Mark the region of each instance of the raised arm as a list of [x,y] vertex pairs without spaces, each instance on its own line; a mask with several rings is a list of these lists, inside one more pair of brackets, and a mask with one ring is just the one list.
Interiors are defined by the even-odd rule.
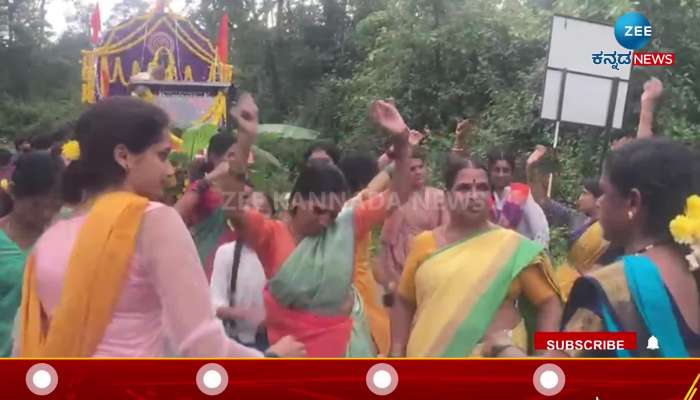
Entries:
[[220,206],[221,199],[218,194],[213,192],[212,187],[213,182],[228,174],[229,167],[228,163],[222,163],[209,173],[204,174],[203,178],[194,181],[183,196],[178,200],[174,206],[175,210],[179,213],[188,226],[200,222],[195,220],[196,210],[200,207],[204,206],[204,211],[210,213]]
[[647,138],[653,136],[653,124],[655,108],[663,92],[663,84],[658,78],[652,78],[644,84],[644,91],[641,97],[641,103],[640,118],[637,133],[637,138]]
[[392,103],[380,100],[373,103],[370,109],[370,115],[377,125],[391,135],[392,150],[389,156],[393,161],[394,167],[389,190],[361,202],[355,209],[355,233],[358,238],[364,236],[376,225],[384,221],[388,213],[408,201],[412,191],[410,181],[410,167],[409,162],[412,152],[412,147],[409,143],[409,130],[399,112]]
[[472,121],[468,119],[464,119],[459,121],[456,127],[454,137],[454,141],[453,146],[448,157],[452,160],[463,158],[468,156],[468,150],[464,142],[467,135],[474,131],[474,126]]
[[232,219],[237,226],[242,229],[245,227],[245,202],[243,194],[244,188],[244,179],[247,173],[249,156],[257,135],[258,119],[258,108],[252,96],[248,93],[244,93],[232,110],[232,116],[236,120],[238,127],[237,141],[234,159],[225,162],[228,166],[228,173],[214,180],[213,184],[217,185],[222,191],[225,199],[224,210],[227,216]]
[[532,195],[534,199],[538,204],[543,205],[543,204],[547,197],[547,192],[546,183],[542,176],[537,169],[537,164],[547,152],[547,148],[542,145],[538,145],[528,158],[526,164],[526,174],[529,187],[530,186]]
[[413,135],[413,140],[419,142],[418,135],[411,133],[403,118],[393,103],[380,100],[373,103],[370,110],[370,115],[376,124],[391,135],[392,146],[393,150],[389,156],[394,161],[395,167],[392,179],[392,189],[401,204],[407,201],[411,194],[410,177],[410,167],[409,162],[412,152],[412,146],[409,140]]
[[[393,145],[377,159],[378,167],[382,172],[389,171],[393,171],[393,160],[391,155],[394,151]],[[419,146],[422,141],[427,135],[416,130],[410,130],[408,137],[409,144],[413,147]],[[426,132],[430,132],[429,131],[426,127]],[[385,175],[389,177],[389,174]],[[381,174],[377,176],[378,178]]]

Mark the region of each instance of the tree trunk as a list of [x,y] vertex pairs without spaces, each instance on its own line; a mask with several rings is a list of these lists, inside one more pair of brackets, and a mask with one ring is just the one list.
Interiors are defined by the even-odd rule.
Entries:
[[284,13],[284,0],[277,0],[277,11],[275,19],[276,29],[277,36],[276,39],[279,40],[281,36],[283,23],[284,19],[283,17]]

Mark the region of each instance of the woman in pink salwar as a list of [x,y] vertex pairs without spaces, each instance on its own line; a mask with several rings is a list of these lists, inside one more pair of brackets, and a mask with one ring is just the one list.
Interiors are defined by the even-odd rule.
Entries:
[[[171,150],[167,115],[154,105],[130,97],[111,97],[93,106],[80,117],[76,130],[81,152],[80,159],[69,164],[64,179],[64,189],[67,200],[85,199],[71,218],[58,222],[44,233],[31,253],[26,271],[19,319],[21,324],[18,352],[23,357],[158,357],[170,355],[193,357],[262,357],[264,353],[242,345],[226,337],[221,321],[214,316],[207,283],[194,243],[181,217],[175,210],[155,201],[162,198],[164,185],[172,169],[168,157]],[[303,346],[288,336],[267,350],[272,356],[303,356]]]

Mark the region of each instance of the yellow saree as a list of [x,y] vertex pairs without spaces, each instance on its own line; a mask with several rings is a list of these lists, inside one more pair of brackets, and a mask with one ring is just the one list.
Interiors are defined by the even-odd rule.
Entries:
[[528,266],[536,266],[542,270],[545,282],[539,282],[536,291],[543,300],[554,294],[558,294],[551,266],[544,255],[542,246],[510,230],[497,228],[476,235],[441,250],[436,250],[432,232],[426,232],[416,237],[399,285],[399,294],[406,300],[416,305],[414,323],[407,346],[407,357],[463,357],[471,355],[514,285],[516,279]]
[[599,222],[595,222],[585,229],[581,235],[576,238],[571,248],[567,257],[567,262],[560,266],[557,270],[557,277],[565,299],[567,298],[572,288],[574,283],[581,275],[591,271],[595,265],[596,261],[603,255],[608,248],[609,244],[603,237],[603,229]]

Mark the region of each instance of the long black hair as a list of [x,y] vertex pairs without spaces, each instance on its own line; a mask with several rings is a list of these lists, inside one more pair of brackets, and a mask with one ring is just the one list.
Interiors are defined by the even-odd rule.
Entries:
[[80,159],[70,163],[65,172],[63,190],[64,200],[70,203],[78,203],[85,193],[97,192],[110,186],[121,183],[127,174],[124,168],[117,163],[114,157],[114,149],[122,143],[131,153],[140,154],[159,141],[169,123],[168,115],[160,108],[150,103],[133,97],[117,96],[104,99],[91,107],[81,115],[76,125],[75,135],[80,145]]

